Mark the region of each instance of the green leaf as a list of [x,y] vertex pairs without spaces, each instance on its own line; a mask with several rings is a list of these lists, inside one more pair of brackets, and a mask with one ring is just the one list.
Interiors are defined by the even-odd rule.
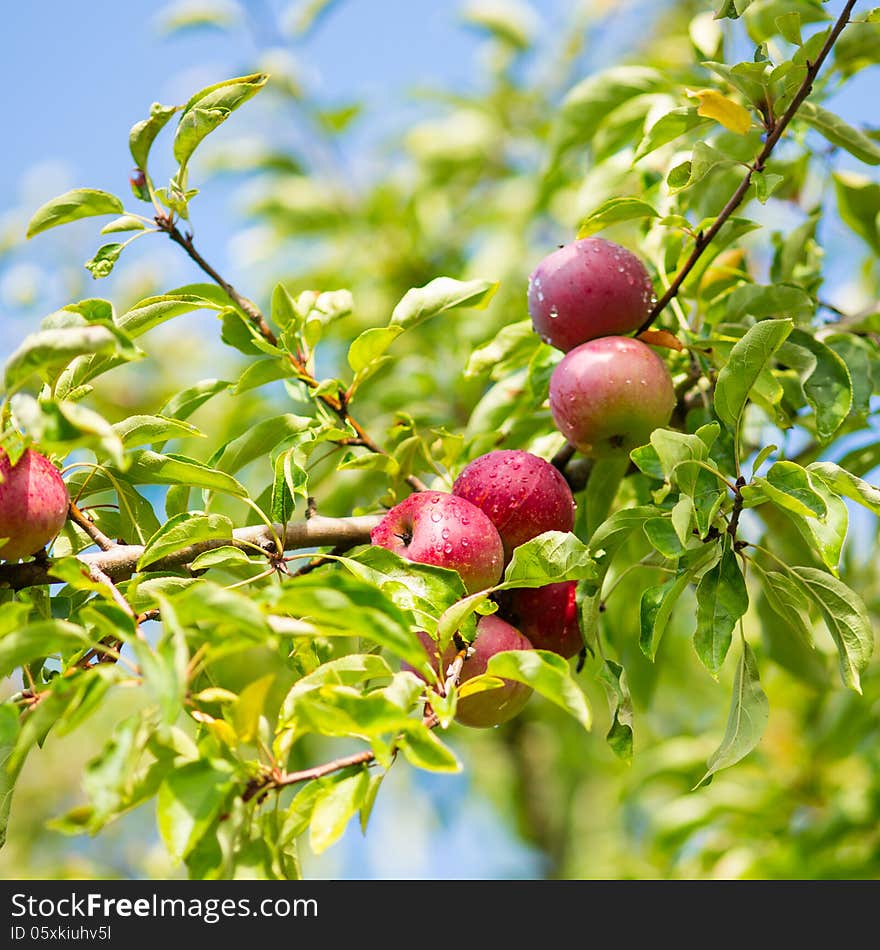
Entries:
[[715,170],[729,168],[737,164],[736,162],[704,142],[697,142],[694,147],[691,158],[672,169],[667,177],[667,181],[671,193],[676,194],[693,186],[704,179],[706,175]]
[[231,520],[224,515],[186,512],[175,516],[168,520],[148,542],[144,551],[138,560],[137,570],[142,571],[148,566],[175,552],[198,542],[210,540],[231,540],[233,528]]
[[307,620],[303,635],[326,636],[359,636],[388,649],[394,654],[417,668],[426,665],[425,653],[413,630],[411,615],[395,604],[380,587],[358,577],[340,573],[334,577],[332,587],[323,579],[307,575],[297,578],[297,584],[286,586],[273,612]]
[[872,654],[874,642],[871,620],[862,598],[840,580],[823,571],[808,567],[794,567],[792,571],[821,612],[827,627],[838,649],[841,675],[843,684],[861,693],[860,675],[867,667]]
[[160,417],[181,420],[186,419],[209,400],[220,393],[227,392],[231,384],[227,381],[215,379],[205,379],[172,396],[160,411]]
[[113,425],[113,430],[119,437],[123,445],[128,447],[149,444],[175,438],[196,437],[204,437],[204,433],[194,426],[180,420],[159,415],[132,415]]
[[195,558],[189,566],[193,572],[203,571],[213,568],[225,569],[229,570],[249,566],[253,563],[245,552],[238,548],[229,545],[225,545],[202,553]]
[[772,610],[780,617],[785,619],[790,627],[798,636],[804,645],[812,649],[814,645],[811,620],[809,614],[809,602],[805,593],[787,574],[775,571],[768,571],[758,567],[762,580],[762,587],[768,603]]
[[65,653],[87,648],[92,642],[86,631],[76,624],[60,619],[39,621],[16,628],[0,636],[0,678],[8,676],[17,668],[25,665],[36,659],[59,653]]
[[813,481],[817,494],[823,499],[827,512],[824,519],[793,517],[795,525],[810,547],[816,551],[827,568],[836,576],[848,530],[849,514],[846,503],[821,480],[817,478]]
[[637,147],[633,160],[634,164],[658,148],[671,142],[690,131],[709,125],[710,120],[698,115],[696,108],[683,107],[674,109],[659,118],[647,131]]
[[143,299],[119,318],[119,326],[133,338],[137,337],[176,316],[202,309],[222,311],[232,306],[232,301],[223,302],[202,295],[189,293],[170,293]]
[[10,761],[19,739],[21,729],[18,710],[15,706],[5,703],[0,706],[0,849],[5,845],[13,792],[19,774],[24,764],[24,759],[20,758],[15,768]]
[[880,256],[880,184],[862,175],[846,171],[842,171],[833,174],[838,210],[843,222],[853,231],[866,242],[876,256]]
[[260,720],[264,713],[267,698],[276,678],[276,673],[268,673],[248,683],[240,693],[236,701],[231,707],[231,722],[240,741],[245,742],[253,742],[259,734]]
[[593,75],[575,85],[566,95],[559,108],[555,111],[551,139],[553,151],[553,161],[551,168],[555,167],[564,152],[579,143],[588,145],[608,116],[618,107],[634,97],[663,89],[668,83],[661,72],[647,67],[633,66],[616,66]]
[[185,168],[194,151],[201,141],[227,119],[231,113],[257,93],[268,81],[268,74],[257,73],[224,81],[201,90],[189,100],[182,111],[174,137],[173,153],[181,168]]
[[405,611],[411,611],[419,616],[419,625],[432,634],[436,626],[436,618],[449,608],[458,603],[465,593],[464,586],[458,573],[449,569],[410,562],[396,554],[379,546],[368,546],[354,558],[340,558],[341,562],[353,573],[377,588],[398,607]]
[[497,378],[495,370],[514,363],[518,366],[527,364],[541,344],[533,328],[531,321],[527,319],[504,325],[492,339],[473,350],[465,367],[464,374],[468,379],[481,377],[486,374],[492,372],[492,378]]
[[[152,484],[187,485],[193,488],[202,488],[242,497],[247,495],[246,489],[233,477],[194,460],[174,454],[162,454],[146,450],[134,450],[126,456],[129,463],[123,478],[131,484]],[[87,488],[88,495],[111,487],[111,483],[104,472],[85,475],[78,473],[69,480],[74,489]],[[118,477],[123,473],[115,473]]]
[[719,372],[714,396],[715,410],[720,420],[736,430],[750,391],[770,359],[792,330],[794,325],[790,319],[763,320],[752,326],[740,340],[733,346],[726,364]]
[[713,675],[717,675],[728,652],[736,623],[745,613],[749,604],[748,591],[735,554],[730,544],[725,543],[722,555],[718,563],[704,574],[697,587],[697,624],[694,636],[694,645],[701,662]]
[[706,773],[696,787],[705,783],[717,772],[738,762],[756,747],[764,732],[769,718],[769,704],[760,682],[756,659],[747,642],[743,638],[742,645],[743,649],[734,679],[732,698],[725,734],[719,747],[708,760]]
[[835,352],[843,361],[849,373],[852,385],[852,402],[851,413],[866,416],[870,411],[870,402],[873,391],[872,364],[874,360],[874,348],[868,341],[854,333],[843,332],[831,334],[823,338],[822,342]]
[[596,566],[587,546],[571,532],[547,531],[520,545],[514,549],[512,559],[505,571],[503,582],[495,589],[528,588],[539,587],[551,583],[575,580],[594,580],[597,575]]
[[856,502],[875,514],[880,516],[880,489],[855,475],[836,463],[830,462],[814,462],[807,466],[807,471],[812,475],[817,477],[836,492]]
[[853,398],[853,386],[849,371],[842,357],[811,334],[797,328],[790,334],[790,342],[807,349],[815,358],[816,366],[803,383],[804,393],[815,414],[816,434],[820,441],[825,442],[831,438],[849,414]]
[[[780,461],[773,464],[765,477],[756,477],[753,483],[767,498],[783,508],[807,518],[824,518],[827,511],[826,503],[817,491],[808,471],[796,463],[789,461]],[[755,490],[747,486],[742,489],[743,496],[747,501]]]
[[100,233],[105,234],[136,231],[142,231],[146,229],[147,225],[139,218],[133,215],[126,214],[111,221],[101,229]]
[[313,419],[288,413],[263,420],[250,427],[242,434],[229,442],[216,452],[208,464],[220,471],[230,474],[235,473],[256,459],[263,459],[274,449],[293,436],[312,426]]
[[[411,719],[409,712],[378,690],[368,693],[363,693],[352,687],[335,685],[324,685],[299,696],[293,707],[293,718],[283,724],[294,729],[295,734],[301,736],[310,731],[327,736],[347,737],[351,735],[376,738],[396,734],[406,728]],[[409,679],[413,701],[421,691],[422,683],[412,673],[397,674]]]
[[360,372],[382,356],[398,336],[405,331],[403,326],[393,324],[389,326],[369,328],[360,333],[353,341],[349,347],[347,359],[350,367],[356,373]]
[[815,310],[815,304],[813,299],[800,285],[781,283],[766,286],[755,284],[744,284],[737,287],[730,295],[726,302],[725,315],[729,322],[738,322],[747,314],[760,318],[775,316],[784,316],[796,321],[811,319]]
[[129,135],[129,148],[136,167],[146,172],[148,164],[148,156],[153,143],[158,134],[171,118],[180,108],[179,106],[165,106],[158,103],[152,103],[149,117],[135,124],[131,129]]
[[684,547],[670,518],[656,517],[645,522],[643,529],[652,546],[664,557],[671,560],[679,558],[684,552]]
[[842,148],[861,161],[870,165],[880,165],[880,145],[863,132],[851,126],[838,116],[813,102],[807,101],[801,104],[797,115],[815,129],[832,144]]
[[603,577],[617,551],[636,529],[640,528],[647,520],[657,515],[657,508],[649,505],[621,509],[615,512],[596,529],[589,541],[589,550],[599,566],[600,577]]
[[159,832],[171,856],[178,861],[184,859],[211,829],[224,806],[234,786],[228,767],[223,763],[199,759],[177,768],[166,777],[159,789],[157,797],[157,816]]
[[26,336],[24,340],[5,362],[4,380],[7,391],[12,391],[28,380],[34,373],[43,377],[48,372],[60,369],[79,356],[86,355],[111,354],[122,359],[134,359],[139,353],[120,333],[100,324],[94,324],[37,331]]
[[101,246],[92,258],[83,265],[91,274],[94,279],[108,277],[126,244],[111,243]]
[[622,666],[607,658],[599,670],[598,679],[605,689],[608,698],[612,721],[606,740],[614,753],[626,762],[631,762],[633,753],[633,714],[632,701],[625,672]]
[[438,277],[422,287],[410,289],[395,307],[392,313],[391,325],[398,325],[405,329],[411,329],[437,314],[461,307],[485,309],[498,289],[500,283],[484,280],[459,281],[448,277]]
[[436,633],[438,644],[438,648],[441,652],[448,646],[453,636],[457,632],[461,633],[468,639],[465,623],[470,620],[477,611],[491,605],[484,590],[470,595],[458,601],[444,611],[438,620]]
[[654,661],[660,640],[665,630],[677,601],[693,578],[693,572],[685,570],[662,584],[644,589],[640,603],[640,634],[639,645],[644,655]]
[[308,692],[328,684],[335,685],[350,686],[370,680],[391,677],[393,672],[386,660],[378,654],[350,654],[322,664],[299,679],[292,687],[285,698],[279,716],[283,722],[294,718],[296,703]]
[[597,528],[608,516],[615,498],[629,466],[629,459],[610,457],[595,460],[587,483],[579,513],[584,517],[586,529],[582,536],[591,537]]
[[360,769],[356,774],[347,776],[336,782],[318,796],[313,807],[309,832],[310,847],[315,854],[320,854],[337,841],[343,833],[350,819],[360,808],[363,803],[369,784],[367,769]]
[[108,422],[96,412],[76,403],[64,401],[40,403],[27,394],[19,393],[10,400],[14,419],[46,448],[57,446],[64,452],[80,447],[92,448],[100,458],[103,451],[117,466],[123,466],[126,462],[121,441]]
[[490,658],[486,671],[488,675],[523,683],[572,715],[587,730],[591,729],[592,719],[590,708],[585,695],[572,677],[570,665],[556,653],[543,650],[514,650],[497,653]]
[[104,191],[80,188],[72,190],[49,201],[38,209],[29,222],[25,237],[30,238],[41,232],[63,224],[87,217],[108,214],[121,214],[124,210],[122,202],[118,197]]
[[659,217],[657,210],[645,201],[634,197],[618,197],[608,199],[582,219],[577,232],[577,238],[583,238],[588,237],[613,224],[634,219]]
[[415,767],[435,772],[454,773],[461,771],[461,764],[455,755],[436,735],[420,722],[415,722],[403,735],[399,747],[407,761]]

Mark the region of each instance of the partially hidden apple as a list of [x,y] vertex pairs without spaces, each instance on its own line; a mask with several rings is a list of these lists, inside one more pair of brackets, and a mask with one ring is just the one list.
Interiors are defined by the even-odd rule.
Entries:
[[529,278],[528,307],[534,328],[544,341],[565,352],[587,341],[608,335],[623,335],[635,330],[645,322],[654,301],[653,284],[643,263],[635,254],[618,244],[602,238],[589,237],[574,241],[552,252],[540,262]]
[[[486,728],[495,726],[510,720],[522,710],[532,693],[531,687],[505,678],[501,686],[458,699],[455,718],[458,723],[475,728]],[[503,651],[532,649],[532,645],[522,633],[495,614],[479,618],[472,647],[474,652],[463,662],[459,685],[485,672],[492,656]],[[419,632],[419,638],[440,677],[444,679],[457,653],[455,644],[450,644],[440,659],[437,655],[436,643],[426,632]],[[402,668],[413,669],[404,663]]]
[[498,615],[518,629],[531,643],[534,648],[555,652],[567,660],[582,650],[583,642],[576,599],[576,582],[571,580],[536,588],[519,588],[500,592],[496,595],[499,605]]
[[490,518],[500,535],[504,548],[505,559],[509,561],[516,547],[546,531],[571,531],[574,525],[575,503],[570,488],[558,470],[542,458],[523,450],[495,450],[476,458],[465,467],[453,484],[453,493],[475,504]]
[[11,561],[36,554],[58,535],[66,520],[69,501],[67,489],[59,471],[45,456],[28,447],[13,467],[6,452],[0,448],[0,539],[9,539],[0,546],[0,559]]
[[467,591],[471,593],[493,586],[501,579],[504,560],[503,544],[497,530],[486,514],[466,499],[450,493],[429,490],[414,493],[389,510],[371,533],[371,543],[386,548],[411,561],[452,569],[458,572]]
[[652,431],[669,423],[676,401],[672,379],[665,363],[649,346],[634,338],[609,336],[587,342],[570,351],[554,368],[549,384],[549,402],[552,417],[559,431],[581,452],[592,457],[626,455],[634,448],[648,442]]

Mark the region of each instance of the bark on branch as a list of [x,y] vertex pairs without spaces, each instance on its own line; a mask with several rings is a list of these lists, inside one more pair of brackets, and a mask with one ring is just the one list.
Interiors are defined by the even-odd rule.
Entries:
[[[381,519],[380,515],[334,518],[317,515],[303,521],[284,525],[277,524],[272,527],[286,550],[329,546],[350,548],[359,544],[369,543],[371,530]],[[232,545],[252,554],[258,548],[269,554],[276,553],[275,536],[266,525],[234,529],[232,538],[205,540],[181,549],[150,565],[150,572],[180,569],[190,563],[200,554],[224,546]],[[78,555],[79,559],[92,573],[99,572],[115,583],[129,579],[137,572],[137,564],[145,548],[138,545],[115,545],[111,550]],[[19,589],[58,583],[50,574],[52,564],[50,560],[45,562],[33,561],[16,564],[0,564],[0,588]]]

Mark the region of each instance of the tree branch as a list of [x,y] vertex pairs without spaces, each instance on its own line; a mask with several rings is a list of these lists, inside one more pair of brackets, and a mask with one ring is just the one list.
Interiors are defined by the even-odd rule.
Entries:
[[[341,518],[316,516],[301,522],[273,526],[274,533],[281,539],[285,550],[313,547],[342,546],[349,548],[362,543],[369,543],[371,530],[382,518],[378,515]],[[231,538],[202,541],[179,550],[150,565],[149,571],[163,571],[179,569],[192,562],[198,555],[222,546],[232,545],[251,554],[256,546],[268,554],[276,553],[275,537],[266,524],[235,529]],[[137,564],[145,548],[139,545],[114,545],[111,550],[78,555],[79,560],[89,569],[90,574],[98,572],[115,583],[129,578],[137,572]],[[57,583],[57,579],[50,576],[52,562],[31,561],[18,564],[0,564],[0,588],[20,589]]]
[[648,329],[673,298],[677,296],[683,283],[709,245],[742,202],[750,186],[753,174],[764,170],[765,165],[784,132],[811,91],[814,81],[838,37],[847,24],[856,0],[849,0],[832,28],[815,61],[807,64],[807,73],[783,116],[771,126],[761,150],[747,173],[710,227],[697,236],[691,254],[666,291],[654,306],[636,335]]
[[[292,772],[288,772],[278,769],[272,769],[250,781],[242,794],[242,800],[248,801],[257,796],[264,795],[273,790],[277,791],[294,784],[319,778],[353,766],[368,765],[376,759],[372,749],[363,751],[338,758],[316,766]],[[464,663],[472,651],[472,647],[459,640],[456,654],[447,671],[443,686],[443,694],[447,695],[452,688],[458,685]],[[427,710],[421,722],[430,730],[439,725],[439,719],[433,711]]]
[[68,506],[68,518],[78,526],[104,551],[108,551],[117,546],[115,542],[103,533],[85,514],[71,499]]
[[[246,315],[255,329],[269,344],[278,347],[278,340],[259,309],[252,301],[242,295],[217,272],[202,256],[195,247],[192,234],[183,234],[169,215],[158,215],[155,219],[159,229],[167,234],[171,240],[183,248],[188,255],[214,282],[218,284]],[[387,456],[387,452],[369,436],[348,410],[346,399],[324,393],[317,398],[338,416],[342,423],[350,425],[357,434],[358,443],[372,453]],[[287,354],[300,379],[310,389],[318,388],[319,382],[309,371],[302,360],[294,354]],[[407,484],[415,491],[427,491],[427,485],[413,474],[406,478]]]

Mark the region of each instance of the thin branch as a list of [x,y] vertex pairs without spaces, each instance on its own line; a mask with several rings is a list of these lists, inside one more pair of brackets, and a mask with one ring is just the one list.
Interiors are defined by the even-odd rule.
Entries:
[[102,569],[99,565],[93,563],[90,567],[90,575],[92,580],[105,586],[109,590],[114,601],[129,617],[136,620],[136,616],[133,609],[118,589],[113,581]]
[[[278,347],[278,339],[257,306],[237,291],[205,260],[195,247],[192,234],[181,232],[170,216],[162,214],[155,218],[160,230],[168,234],[170,239],[184,249],[188,255],[214,282],[218,284],[246,315],[257,332],[273,346]],[[388,456],[387,452],[370,436],[349,412],[346,398],[325,393],[318,396],[319,401],[336,414],[343,424],[348,424],[355,430],[358,444],[374,454]],[[302,359],[298,355],[288,354],[300,380],[311,389],[317,389],[319,382],[308,370]],[[413,474],[406,478],[407,484],[415,491],[427,491],[427,485]],[[345,444],[351,444],[347,439]]]
[[[317,515],[307,520],[285,525],[263,525],[234,529],[231,538],[205,540],[179,550],[150,565],[149,571],[169,571],[183,568],[204,552],[230,545],[251,553],[255,547],[265,552],[268,557],[277,556],[275,535],[283,540],[285,550],[331,546],[344,546],[348,548],[364,543],[369,543],[371,530],[382,519],[380,515],[339,518],[331,518]],[[79,555],[79,560],[91,571],[96,569],[114,583],[131,578],[137,571],[137,564],[145,549],[139,545],[115,545],[111,550]],[[0,588],[20,589],[57,583],[57,579],[50,576],[52,561],[34,561],[19,563],[0,564]]]
[[734,192],[710,227],[698,234],[692,252],[663,295],[654,306],[636,335],[648,329],[666,307],[678,294],[683,283],[707,248],[727,221],[742,202],[751,184],[753,174],[763,172],[767,161],[781,137],[812,90],[813,83],[838,37],[847,24],[856,0],[849,0],[832,28],[815,61],[807,64],[807,73],[783,116],[773,125],[766,138],[763,147]]
[[[302,782],[323,777],[350,767],[370,764],[376,759],[372,749],[363,751],[338,758],[316,766],[292,772],[288,772],[278,769],[273,769],[253,779],[249,782],[242,795],[244,801]],[[442,691],[446,696],[459,682],[465,661],[472,652],[472,648],[462,641],[456,640],[457,652],[447,671]],[[428,708],[421,722],[430,730],[439,725],[439,719],[435,713]]]
[[85,514],[76,504],[72,499],[68,506],[68,518],[89,535],[102,551],[109,551],[116,547],[116,543],[102,532]]

